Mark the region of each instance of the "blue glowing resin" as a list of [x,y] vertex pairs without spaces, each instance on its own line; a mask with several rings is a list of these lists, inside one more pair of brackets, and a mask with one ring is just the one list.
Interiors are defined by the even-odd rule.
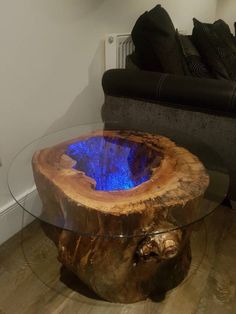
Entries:
[[96,180],[96,190],[112,191],[117,190],[128,190],[146,181],[150,178],[150,171],[148,165],[150,162],[150,150],[143,144],[133,142],[123,139],[98,136],[95,136],[88,139],[73,143],[67,147],[66,154],[77,162],[74,168],[83,171],[86,175]]

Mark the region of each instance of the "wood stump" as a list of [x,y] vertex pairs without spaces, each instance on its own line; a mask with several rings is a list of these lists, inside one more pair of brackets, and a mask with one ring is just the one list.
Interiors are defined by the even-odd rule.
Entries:
[[154,291],[163,292],[176,286],[187,274],[191,260],[190,241],[191,228],[176,229],[176,224],[171,214],[173,209],[177,212],[191,213],[197,210],[200,201],[209,183],[209,178],[204,167],[198,158],[185,149],[177,146],[170,140],[161,136],[129,131],[97,131],[49,148],[42,149],[34,154],[32,162],[36,185],[43,204],[43,211],[41,220],[45,222],[44,230],[57,246],[59,261],[74,273],[101,297],[112,302],[131,303],[145,299]]

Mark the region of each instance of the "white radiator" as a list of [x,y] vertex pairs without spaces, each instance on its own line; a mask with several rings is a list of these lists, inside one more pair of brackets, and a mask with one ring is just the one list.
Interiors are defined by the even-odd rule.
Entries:
[[126,57],[131,54],[134,50],[134,45],[130,34],[108,34],[107,36],[106,34],[105,47],[105,66],[106,70],[117,68],[125,68],[126,64]]

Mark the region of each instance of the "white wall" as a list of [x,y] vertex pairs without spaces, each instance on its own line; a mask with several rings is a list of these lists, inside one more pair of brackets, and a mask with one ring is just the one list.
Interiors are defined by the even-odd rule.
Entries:
[[[215,19],[216,0],[184,0],[180,1],[172,0],[161,1],[145,0],[19,0],[0,0],[0,155],[3,165],[0,169],[0,210],[11,199],[6,184],[6,172],[9,162],[18,150],[29,142],[47,132],[84,122],[95,121],[99,119],[103,96],[101,85],[101,78],[104,68],[104,59],[103,38],[106,33],[129,32],[138,16],[144,11],[160,3],[168,10],[177,28],[186,32],[190,32],[192,28],[192,17],[195,16],[204,21]],[[24,178],[19,179],[24,185]]]
[[167,1],[156,1],[163,5],[167,10],[172,18],[173,21],[176,27],[180,30],[187,33],[191,33],[193,25],[192,21],[193,17],[194,17],[204,22],[205,21],[213,22],[215,20],[217,0],[183,0],[179,1],[173,0]]
[[234,22],[236,22],[236,1],[234,0],[218,0],[217,7],[217,19],[222,19],[226,21],[229,25],[233,33],[234,33]]

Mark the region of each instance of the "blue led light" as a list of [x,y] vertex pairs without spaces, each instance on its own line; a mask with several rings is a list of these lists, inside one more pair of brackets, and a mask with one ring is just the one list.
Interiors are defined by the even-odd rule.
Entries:
[[146,181],[150,178],[150,171],[148,165],[150,161],[150,150],[144,144],[140,144],[123,139],[117,138],[111,138],[99,136],[95,136],[88,139],[73,143],[67,147],[66,154],[77,162],[74,168],[83,171],[86,175],[96,180],[96,190],[112,191],[117,190],[128,190]]

